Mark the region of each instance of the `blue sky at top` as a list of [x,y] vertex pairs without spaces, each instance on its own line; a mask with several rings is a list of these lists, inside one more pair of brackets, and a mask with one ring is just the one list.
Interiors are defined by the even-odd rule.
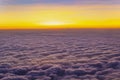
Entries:
[[120,4],[120,0],[0,0],[1,4],[12,5],[20,5],[33,4],[39,4],[37,3],[42,4],[73,4],[77,3],[82,4]]

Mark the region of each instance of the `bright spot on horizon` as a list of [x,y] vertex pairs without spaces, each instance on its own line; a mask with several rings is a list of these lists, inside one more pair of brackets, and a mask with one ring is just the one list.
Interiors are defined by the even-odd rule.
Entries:
[[50,26],[57,26],[62,25],[66,25],[67,23],[60,21],[43,21],[45,22],[40,22],[39,25]]

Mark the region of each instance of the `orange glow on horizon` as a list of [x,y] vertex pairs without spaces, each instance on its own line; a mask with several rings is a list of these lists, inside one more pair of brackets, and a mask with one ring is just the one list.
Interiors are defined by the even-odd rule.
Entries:
[[0,29],[39,29],[56,28],[120,28],[120,10],[120,5],[90,5],[76,5],[68,6],[70,5],[65,6],[61,5],[28,5],[26,6],[8,6],[3,9],[5,10],[0,11]]

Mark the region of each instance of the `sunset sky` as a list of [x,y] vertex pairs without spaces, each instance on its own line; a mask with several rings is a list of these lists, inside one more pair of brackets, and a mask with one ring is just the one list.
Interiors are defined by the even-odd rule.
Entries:
[[120,28],[120,0],[0,0],[0,29],[37,29],[37,28],[41,29],[52,28]]

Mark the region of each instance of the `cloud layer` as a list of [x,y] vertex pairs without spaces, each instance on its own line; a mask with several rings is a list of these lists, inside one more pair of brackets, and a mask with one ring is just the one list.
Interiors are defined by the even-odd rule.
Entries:
[[4,32],[6,31],[0,31],[0,80],[119,80],[120,78],[119,73],[120,75],[120,53],[119,55],[120,49],[119,50],[120,44],[120,31],[118,30],[111,30],[113,31],[107,30],[71,30],[67,31],[63,30],[64,31],[10,31]]

